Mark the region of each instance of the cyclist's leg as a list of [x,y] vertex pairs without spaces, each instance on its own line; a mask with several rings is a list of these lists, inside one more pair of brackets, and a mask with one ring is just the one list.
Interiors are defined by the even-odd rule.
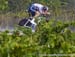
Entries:
[[35,32],[36,30],[36,26],[38,25],[34,22],[32,22],[31,29],[32,27],[32,32]]
[[36,30],[36,25],[34,24],[32,24],[32,32],[35,32]]

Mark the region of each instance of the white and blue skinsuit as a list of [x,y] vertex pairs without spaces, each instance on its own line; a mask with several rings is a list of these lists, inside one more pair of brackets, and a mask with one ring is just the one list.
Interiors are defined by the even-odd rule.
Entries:
[[41,12],[39,13],[42,14],[42,8],[45,7],[41,4],[35,3],[33,4],[29,7],[28,12],[31,13],[32,17],[35,16],[35,12],[37,11]]
[[[31,5],[30,6],[28,10],[28,11],[31,15],[33,18],[35,16],[35,12],[38,11],[41,13],[42,13],[42,7],[45,7],[41,4],[35,3]],[[34,18],[31,22],[32,24],[31,28],[32,26],[32,32],[35,32],[36,28],[36,24],[37,25],[34,21],[36,20]]]
[[[35,3],[31,5],[30,6],[28,10],[29,14],[30,12],[31,17],[34,17],[36,13],[37,10],[41,15],[43,11],[43,8],[46,6],[42,6],[44,5],[37,3]],[[34,21],[31,21],[32,25],[32,32],[35,32],[36,28],[36,24],[37,25]],[[39,17],[38,19],[38,23],[39,23],[41,19]],[[46,8],[47,10],[49,9],[47,8]],[[34,18],[33,20],[35,20]]]

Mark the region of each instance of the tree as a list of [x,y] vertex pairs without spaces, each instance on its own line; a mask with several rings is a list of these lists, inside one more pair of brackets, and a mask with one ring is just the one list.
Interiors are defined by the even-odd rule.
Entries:
[[0,11],[4,11],[8,9],[8,0],[0,0]]

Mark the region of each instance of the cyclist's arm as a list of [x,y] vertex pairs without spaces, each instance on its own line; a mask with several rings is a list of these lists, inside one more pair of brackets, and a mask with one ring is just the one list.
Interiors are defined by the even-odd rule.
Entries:
[[31,9],[34,13],[35,12],[37,11],[33,8],[36,6],[31,6],[30,10]]

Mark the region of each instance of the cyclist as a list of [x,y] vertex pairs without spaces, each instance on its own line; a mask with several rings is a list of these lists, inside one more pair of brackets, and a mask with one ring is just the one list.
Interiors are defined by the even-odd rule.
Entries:
[[[33,3],[33,5],[32,3],[28,9],[29,17],[33,18],[31,19],[35,21],[35,18],[41,16],[41,15],[45,16],[50,14],[48,11],[48,7],[38,3]],[[36,24],[32,24],[33,26],[32,25],[32,30],[35,31],[35,29],[33,28],[35,28],[37,24],[35,25]],[[38,21],[38,24],[41,20],[40,18]]]
[[48,7],[38,3],[35,3],[31,5],[28,9],[29,16],[34,17],[34,18],[40,16],[40,15],[44,15],[44,16],[51,13],[48,12]]

